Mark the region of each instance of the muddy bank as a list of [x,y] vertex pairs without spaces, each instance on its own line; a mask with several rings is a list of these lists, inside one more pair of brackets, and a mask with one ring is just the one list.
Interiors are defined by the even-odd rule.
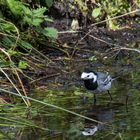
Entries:
[[[45,87],[52,87],[56,88],[71,85],[80,85],[80,81],[79,77],[84,68],[90,68],[95,70],[104,71],[108,71],[112,73],[110,69],[107,68],[110,66],[114,66],[116,74],[123,69],[136,68],[139,61],[137,61],[139,58],[139,53],[132,50],[124,50],[120,48],[124,47],[129,48],[135,49],[133,48],[139,49],[140,31],[140,25],[131,25],[118,30],[109,30],[103,27],[91,27],[78,32],[79,33],[72,33],[66,32],[59,34],[57,48],[58,46],[57,52],[56,47],[50,49],[51,53],[46,52],[46,56],[48,56],[52,61],[48,67],[43,71],[41,71],[41,75],[40,74],[38,78],[42,76],[45,77],[35,82],[38,85],[45,85]],[[61,32],[64,29],[60,29]]]

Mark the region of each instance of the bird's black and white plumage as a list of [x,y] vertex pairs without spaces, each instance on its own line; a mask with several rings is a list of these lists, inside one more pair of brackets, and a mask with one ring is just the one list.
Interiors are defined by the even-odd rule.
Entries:
[[94,100],[96,103],[96,99],[95,94],[98,93],[102,93],[106,91],[108,91],[109,96],[110,94],[110,99],[112,100],[111,94],[109,92],[110,87],[111,89],[111,85],[113,80],[109,74],[107,73],[98,72],[90,71],[86,71],[88,72],[84,72],[81,74],[81,78],[84,82],[84,84],[86,88],[87,89],[93,92],[94,94]]

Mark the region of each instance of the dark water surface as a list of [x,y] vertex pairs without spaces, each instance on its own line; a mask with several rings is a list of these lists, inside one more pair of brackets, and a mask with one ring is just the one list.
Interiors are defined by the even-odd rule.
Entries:
[[[140,139],[140,92],[139,94],[140,84],[139,77],[140,71],[136,68],[133,69],[127,69],[127,73],[123,73],[121,77],[114,81],[113,85],[110,91],[113,97],[113,101],[110,102],[108,94],[101,94],[97,95],[97,104],[93,106],[93,99],[92,94],[90,94],[85,90],[83,86],[79,87],[72,86],[67,89],[51,90],[46,91],[36,92],[32,95],[32,97],[64,108],[78,113],[88,117],[99,121],[105,123],[105,124],[96,123],[57,109],[46,106],[36,103],[32,103],[33,105],[31,109],[27,109],[24,105],[9,106],[5,105],[1,111],[1,116],[13,120],[14,118],[15,122],[3,119],[1,119],[1,130],[0,139],[9,139],[32,140],[83,140],[87,139],[90,140],[94,139],[113,140],[111,139],[120,140],[131,140],[135,139],[136,140]],[[96,127],[97,129],[94,135],[88,136],[83,135],[83,131],[85,131],[85,128],[93,129]],[[86,103],[83,102],[82,98],[83,94],[90,95]],[[45,128],[49,130],[43,130],[36,127]],[[127,98],[128,100],[127,105],[126,102]]]

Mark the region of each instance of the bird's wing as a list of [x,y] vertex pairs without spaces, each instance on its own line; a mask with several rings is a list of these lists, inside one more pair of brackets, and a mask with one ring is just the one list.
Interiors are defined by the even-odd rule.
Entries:
[[110,81],[111,83],[112,79],[110,75],[102,73],[98,73],[97,77],[98,76],[97,80],[98,78],[98,84],[101,85],[107,85]]

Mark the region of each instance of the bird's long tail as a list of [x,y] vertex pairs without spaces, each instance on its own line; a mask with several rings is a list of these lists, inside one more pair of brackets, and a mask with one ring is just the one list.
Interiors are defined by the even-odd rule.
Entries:
[[121,77],[122,77],[122,76],[125,71],[124,70],[120,70],[118,73],[117,71],[118,75],[113,77],[112,76],[112,81],[113,81]]
[[113,81],[121,77],[121,75],[117,76],[112,77],[112,81]]

